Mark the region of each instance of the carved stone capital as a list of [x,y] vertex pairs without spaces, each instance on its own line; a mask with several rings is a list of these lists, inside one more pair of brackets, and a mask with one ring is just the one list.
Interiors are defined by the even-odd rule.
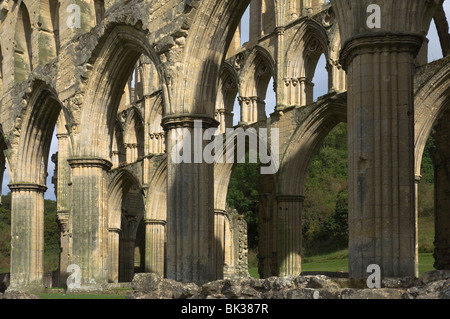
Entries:
[[219,122],[213,118],[206,115],[196,114],[187,114],[183,115],[171,115],[167,116],[162,119],[162,126],[166,132],[172,129],[181,128],[194,128],[195,121],[202,121],[202,129],[216,128],[219,126]]
[[214,209],[215,216],[216,215],[221,215],[226,216],[227,214],[225,210],[219,209]]
[[165,220],[151,219],[144,219],[144,224],[149,225],[147,224],[152,225],[157,225],[166,226],[167,222]]
[[111,162],[107,160],[99,158],[70,158],[69,157],[68,162],[71,167],[71,168],[88,167],[96,167],[101,168],[105,170],[110,170],[112,166]]
[[346,41],[342,48],[340,55],[340,63],[345,71],[355,57],[362,54],[370,54],[378,52],[406,52],[410,53],[415,57],[418,53],[424,40],[424,36],[420,34],[411,34],[395,33],[382,32],[378,33],[374,33],[355,36]]
[[10,184],[8,185],[12,193],[13,192],[29,191],[31,192],[44,193],[47,191],[47,187],[44,185],[37,184],[33,183],[13,183],[15,184]]

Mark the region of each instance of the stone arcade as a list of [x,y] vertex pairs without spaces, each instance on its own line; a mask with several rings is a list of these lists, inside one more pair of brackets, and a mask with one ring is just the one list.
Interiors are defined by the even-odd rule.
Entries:
[[[53,130],[56,125],[58,142],[57,167],[54,178],[61,240],[60,275],[63,283],[69,264],[80,266],[81,290],[101,290],[106,283],[131,282],[136,271],[150,273],[179,282],[200,284],[223,278],[246,276],[246,223],[225,205],[229,179],[235,165],[231,163],[180,163],[172,160],[172,151],[183,131],[193,135],[195,121],[202,121],[202,130],[218,127],[222,133],[233,126],[233,105],[237,98],[240,104],[240,128],[279,129],[279,171],[260,177],[259,272],[262,278],[301,275],[301,225],[307,167],[319,143],[340,121],[348,123],[349,183],[349,278],[365,279],[368,264],[380,265],[383,277],[417,277],[418,263],[416,190],[420,179],[420,163],[427,138],[434,132],[439,151],[436,155],[436,268],[450,270],[450,176],[450,135],[450,72],[448,23],[440,0],[330,0],[168,0],[4,0],[0,2],[0,126],[1,168],[7,164],[12,195],[11,291],[38,291],[44,287],[43,254],[43,214],[48,162]],[[327,59],[328,93],[315,103],[313,97],[315,69],[321,54]],[[436,22],[444,58],[427,65],[427,34],[432,18]],[[250,3],[250,40],[241,47],[240,20]],[[375,28],[367,26],[368,5],[379,5],[382,20]],[[276,105],[265,105],[267,87],[273,77]]]

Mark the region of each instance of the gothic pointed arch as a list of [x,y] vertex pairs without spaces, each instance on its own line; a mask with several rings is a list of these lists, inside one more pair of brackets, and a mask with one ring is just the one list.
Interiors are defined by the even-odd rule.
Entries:
[[32,28],[30,20],[30,16],[27,8],[24,2],[21,2],[18,11],[17,20],[16,22],[14,40],[15,40],[14,55],[15,78],[16,82],[20,82],[24,80],[29,74],[33,69],[33,61],[32,38]]
[[239,102],[241,106],[241,122],[249,124],[257,122],[266,119],[266,107],[265,103],[266,95],[269,83],[275,72],[275,63],[273,58],[267,50],[260,46],[256,46],[249,55],[243,68],[240,73]]
[[304,187],[309,164],[318,146],[322,141],[335,126],[342,122],[346,122],[346,100],[342,94],[334,97],[315,103],[307,117],[290,138],[288,146],[281,156],[280,168],[278,174],[278,184],[277,195],[304,195]]
[[216,101],[216,120],[220,123],[219,126],[221,132],[224,133],[227,128],[231,128],[233,125],[233,110],[236,99],[237,93],[238,95],[239,83],[238,76],[234,68],[228,63],[224,63],[221,70],[219,79],[218,94]]
[[42,185],[46,184],[47,167],[50,145],[57,120],[62,110],[65,115],[65,112],[55,92],[44,84],[37,82],[30,99],[28,103],[28,107],[23,117],[16,157],[12,182],[17,183],[28,182]]
[[109,262],[108,277],[110,282],[116,282],[131,281],[134,274],[134,258],[136,239],[138,235],[139,226],[144,217],[144,200],[142,197],[140,182],[131,172],[126,169],[118,169],[108,187],[108,240]]
[[126,149],[127,158],[127,162],[131,163],[136,161],[144,156],[144,121],[141,113],[136,107],[132,107],[126,111],[127,115],[127,119],[124,125],[124,145]]
[[329,61],[330,55],[328,41],[328,36],[324,27],[314,20],[310,19],[306,19],[301,25],[296,32],[288,46],[285,58],[285,84],[284,95],[287,105],[299,105],[303,106],[313,102],[313,89],[314,85],[313,80],[316,68],[321,55],[325,55],[326,61]]
[[[204,114],[214,119],[215,101],[217,94],[217,81],[221,63],[225,56],[239,22],[250,1],[246,0],[240,1],[228,0],[220,1],[209,0],[201,2],[196,8],[188,5],[189,14],[193,16],[189,26],[189,34],[185,39],[180,67],[172,80],[177,90],[170,95],[171,102],[166,114],[183,113]],[[197,67],[192,68],[193,64]],[[195,83],[195,87],[191,86]]]
[[421,84],[419,88],[416,90],[415,99],[415,171],[417,176],[420,176],[421,162],[426,143],[433,130],[435,124],[448,107],[450,103],[450,61],[447,57],[446,62],[442,67],[435,63],[434,66],[436,69],[431,68],[428,72],[429,76],[427,81]]
[[65,114],[57,95],[47,84],[39,81],[34,81],[30,88],[31,93],[27,100],[27,105],[22,114],[22,118],[17,120],[21,127],[16,127],[18,135],[14,140],[14,148],[11,160],[10,182],[9,187],[11,191],[11,208],[14,219],[11,229],[12,239],[11,244],[13,248],[11,252],[11,287],[19,288],[23,286],[43,287],[44,258],[44,194],[47,189],[46,185],[47,169],[50,147],[57,120],[62,110]]
[[152,105],[149,113],[147,123],[149,130],[149,143],[149,153],[154,154],[161,154],[165,152],[165,133],[162,126],[162,120],[164,112],[164,101],[162,92],[158,91],[151,99]]
[[117,119],[114,126],[113,138],[112,143],[112,147],[111,156],[113,168],[116,168],[126,163],[126,151],[124,143],[124,134],[123,127],[119,119]]
[[[85,103],[81,113],[81,123],[78,131],[80,137],[74,146],[76,152],[83,156],[109,158],[113,128],[123,90],[140,56],[144,54],[157,63],[158,59],[147,39],[147,32],[141,30],[137,27],[125,25],[118,25],[108,29],[92,57],[91,62],[94,66],[89,79],[85,96]],[[86,125],[82,123],[94,123],[94,125]],[[90,140],[89,143],[82,142]]]

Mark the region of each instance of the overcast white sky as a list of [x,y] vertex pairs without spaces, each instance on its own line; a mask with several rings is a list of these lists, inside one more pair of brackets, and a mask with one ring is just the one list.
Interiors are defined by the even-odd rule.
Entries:
[[[315,83],[314,94],[314,100],[327,93],[328,87],[328,76],[325,67],[325,59],[323,55],[318,64],[313,82]],[[429,41],[429,49],[428,58],[429,62],[442,58],[442,54],[436,29],[434,22],[432,22],[428,36]],[[54,170],[54,165],[51,161],[51,155],[57,152],[58,148],[57,143],[56,132],[54,132],[50,152],[48,168],[49,175],[47,179],[47,185],[48,189],[45,194],[45,198],[55,200],[54,188],[51,180]],[[273,88],[273,82],[271,81],[268,86],[268,89],[266,97],[266,104],[267,114],[270,114],[274,109],[276,101],[276,97]],[[241,44],[248,41],[249,28],[248,27],[249,11],[248,8],[243,17],[241,27],[241,33],[242,35]],[[8,186],[9,182],[9,177],[8,170],[5,170],[3,181],[2,192],[3,196],[10,191]],[[448,18],[450,18],[450,0],[446,0],[444,3],[444,8]],[[237,102],[234,109],[235,117],[234,121],[236,124],[239,120],[239,115],[240,111]]]

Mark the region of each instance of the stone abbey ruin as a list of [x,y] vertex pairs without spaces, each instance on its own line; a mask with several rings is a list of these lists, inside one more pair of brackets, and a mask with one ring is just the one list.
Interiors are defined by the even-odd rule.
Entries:
[[[349,278],[365,279],[368,265],[378,264],[383,278],[418,277],[417,185],[420,181],[421,159],[427,139],[433,133],[438,151],[435,155],[435,268],[441,270],[450,270],[450,106],[450,37],[442,0],[135,0],[1,0],[0,5],[0,148],[1,177],[8,168],[12,201],[10,290],[22,292],[40,291],[44,286],[43,210],[47,176],[53,174],[60,230],[60,280],[65,283],[69,265],[79,266],[80,291],[100,290],[108,283],[131,282],[135,274],[135,258],[139,256],[139,273],[151,273],[176,282],[202,284],[220,279],[246,277],[246,225],[238,213],[227,208],[226,199],[229,181],[236,162],[175,161],[178,142],[189,145],[199,120],[201,134],[215,127],[225,136],[227,128],[268,129],[265,138],[278,144],[277,170],[259,177],[259,270],[260,278],[298,276],[302,273],[302,210],[308,166],[319,144],[336,125],[345,121],[348,131],[349,237]],[[313,99],[315,70],[320,57],[325,55],[329,91],[317,100]],[[433,18],[437,28],[444,58],[427,63],[428,31]],[[249,40],[241,46],[241,18],[249,5]],[[266,93],[272,77],[277,101],[266,105]],[[58,140],[58,153],[52,157],[50,146],[55,126]],[[239,101],[240,122],[233,124],[234,102]],[[47,164],[50,157],[57,165],[54,173],[48,171]],[[221,145],[225,150],[235,145],[235,138]]]

